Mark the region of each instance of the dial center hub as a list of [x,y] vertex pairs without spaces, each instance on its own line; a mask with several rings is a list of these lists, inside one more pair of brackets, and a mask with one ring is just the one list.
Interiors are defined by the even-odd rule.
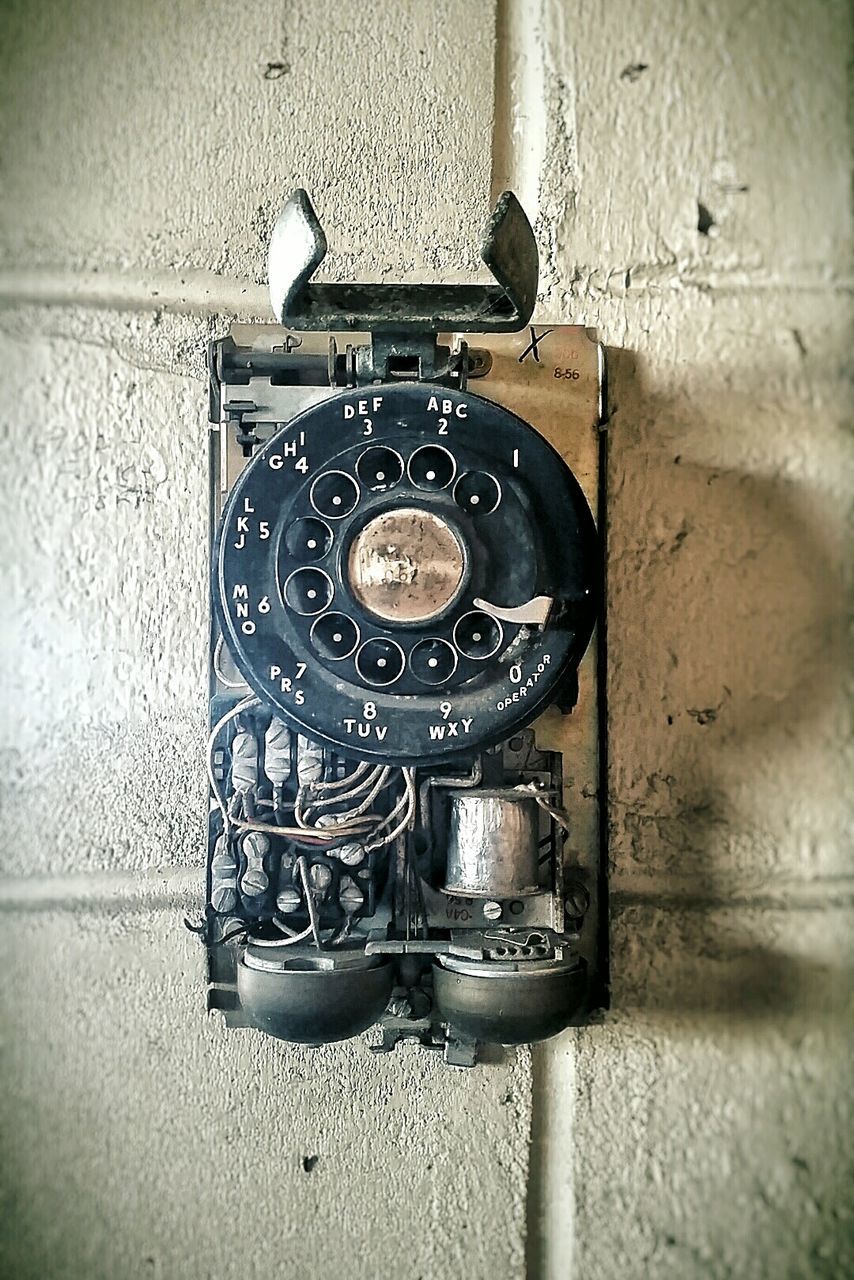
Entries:
[[407,623],[426,622],[442,614],[460,592],[465,572],[466,557],[459,539],[447,522],[433,512],[418,507],[401,507],[383,512],[369,521],[351,542],[348,558],[348,577],[353,594],[366,610],[385,621]]

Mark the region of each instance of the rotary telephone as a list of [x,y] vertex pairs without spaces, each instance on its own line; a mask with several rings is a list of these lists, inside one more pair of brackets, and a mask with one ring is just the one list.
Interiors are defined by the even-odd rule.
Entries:
[[499,198],[481,250],[494,282],[463,285],[323,284],[313,280],[328,245],[306,192],[295,191],[276,222],[269,249],[269,283],[276,325],[240,326],[210,345],[211,511],[210,816],[204,939],[208,955],[209,1002],[228,1022],[308,1045],[343,1040],[378,1024],[378,1052],[412,1037],[461,1067],[474,1064],[481,1043],[523,1044],[555,1034],[606,1001],[604,862],[599,818],[603,777],[601,669],[602,553],[593,512],[603,512],[602,347],[580,326],[529,326],[539,277],[536,245],[527,217],[511,192]]

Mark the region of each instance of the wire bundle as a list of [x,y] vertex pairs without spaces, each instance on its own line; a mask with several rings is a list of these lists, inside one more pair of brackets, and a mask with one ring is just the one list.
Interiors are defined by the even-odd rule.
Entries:
[[[213,761],[216,742],[223,729],[243,712],[261,705],[260,699],[251,694],[237,703],[224,714],[212,729],[208,743],[207,770],[212,793],[222,816],[225,830],[256,831],[292,839],[295,843],[321,847],[338,843],[345,837],[362,844],[367,852],[384,847],[393,841],[415,820],[415,786],[413,769],[395,769],[390,766],[371,766],[363,762],[347,777],[336,782],[312,782],[300,788],[294,811],[295,827],[257,820],[254,815],[245,815],[245,797],[236,794],[229,804],[215,775]],[[386,817],[369,811],[381,792],[394,786],[403,778],[403,792]]]
[[[262,706],[261,700],[252,694],[235,703],[214,725],[208,742],[207,769],[212,794],[222,816],[224,835],[255,831],[284,838],[299,849],[324,851],[333,856],[347,844],[358,846],[365,856],[394,844],[415,822],[417,803],[415,769],[360,763],[348,774],[339,780],[313,779],[300,785],[293,803],[293,825],[261,820],[256,816],[256,806],[278,807],[275,800],[257,798],[251,791],[235,791],[227,798],[213,766],[216,744],[223,730],[243,713]],[[340,943],[349,933],[353,921],[349,918],[329,937],[323,938],[306,854],[298,855],[295,866],[309,918],[308,927],[296,931],[275,916],[273,923],[285,937],[282,946],[312,939],[318,947]],[[375,806],[388,810],[385,814],[373,811]]]

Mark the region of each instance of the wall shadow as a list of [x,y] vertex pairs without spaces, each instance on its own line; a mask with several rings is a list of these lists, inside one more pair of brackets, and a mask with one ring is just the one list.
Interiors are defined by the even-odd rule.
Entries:
[[[752,451],[750,433],[767,429],[750,396],[717,381],[704,391],[691,386],[701,421],[689,422],[692,399],[665,399],[646,387],[643,364],[635,352],[609,350],[609,687],[612,1010],[714,1015],[736,1024],[837,1010],[848,998],[843,968],[808,953],[809,915],[852,906],[851,887],[814,847],[826,797],[828,823],[843,821],[834,784],[835,744],[844,745],[841,721],[846,664],[841,525],[803,461],[812,441],[777,438]],[[742,468],[715,466],[714,454],[746,459]],[[833,443],[819,435],[816,450]]]

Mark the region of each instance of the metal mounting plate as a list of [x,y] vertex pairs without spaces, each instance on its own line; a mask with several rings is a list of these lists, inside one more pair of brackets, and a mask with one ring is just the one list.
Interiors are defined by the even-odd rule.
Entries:
[[[478,396],[492,399],[536,428],[556,448],[581,483],[593,512],[604,513],[604,433],[602,429],[604,374],[603,350],[592,332],[583,327],[537,323],[519,334],[470,336],[472,344],[489,352],[488,371],[471,385]],[[607,900],[600,832],[600,806],[604,814],[606,780],[600,748],[599,722],[603,709],[602,693],[601,646],[590,645],[579,668],[579,697],[571,715],[562,715],[554,705],[534,722],[538,749],[562,752],[565,763],[564,804],[572,812],[572,833],[567,849],[567,889],[580,883],[590,900],[587,921],[577,948],[588,964],[593,1004],[607,1003]],[[233,325],[231,336],[240,356],[241,375],[221,386],[222,417],[212,422],[212,520],[217,524],[228,494],[248,464],[224,407],[234,399],[251,403],[242,420],[265,442],[284,423],[309,406],[336,396],[336,388],[310,381],[311,369],[325,369],[330,334],[305,332],[300,334],[270,325]],[[299,380],[270,379],[267,361],[282,360],[273,353],[290,352],[300,368]],[[441,900],[442,920],[449,929],[468,923],[471,905],[454,899]],[[522,732],[509,742],[514,767],[524,768],[531,744]],[[333,332],[338,343],[368,341],[368,333]],[[459,335],[447,330],[437,337],[454,350]],[[238,1025],[241,1014],[228,1012],[229,1025]],[[523,915],[519,921],[542,924],[541,919]]]

